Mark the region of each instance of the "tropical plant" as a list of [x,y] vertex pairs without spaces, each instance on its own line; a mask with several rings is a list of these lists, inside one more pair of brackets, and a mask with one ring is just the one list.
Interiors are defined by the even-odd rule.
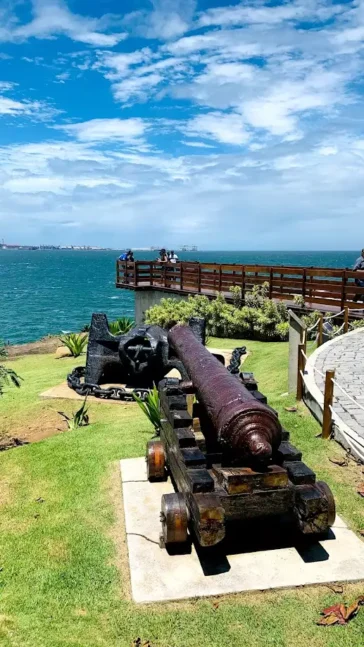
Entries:
[[[0,396],[3,394],[5,385],[11,384],[19,388],[21,379],[16,373],[13,369],[7,367],[1,364],[0,365]],[[0,359],[6,359],[8,354],[3,342],[0,341]]]
[[61,339],[59,340],[68,348],[71,353],[73,357],[77,357],[81,355],[84,351],[87,344],[88,338],[86,334],[69,333],[59,338]]
[[217,293],[215,299],[211,301],[206,296],[190,296],[187,301],[176,301],[172,299],[162,299],[160,303],[150,308],[146,313],[146,322],[150,324],[156,324],[168,329],[175,324],[187,324],[191,317],[202,317],[206,319],[207,334],[216,337],[249,338],[263,340],[287,340],[289,331],[288,318],[288,309],[284,303],[272,301],[267,297],[269,288],[268,283],[261,286],[255,286],[250,294],[245,296],[245,305],[241,307],[241,289],[237,286],[231,288],[234,304],[228,304],[221,293]]
[[68,429],[72,431],[78,428],[89,425],[89,419],[87,403],[87,397],[86,397],[80,409],[79,409],[74,413],[70,416],[69,416],[63,412],[58,412],[64,419],[66,421]]
[[294,295],[293,300],[294,304],[299,307],[302,308],[304,308],[305,304],[305,300],[303,296],[304,295]]
[[156,436],[160,434],[161,423],[160,400],[158,390],[156,386],[154,385],[152,390],[148,394],[145,400],[142,400],[136,393],[132,393],[134,398],[143,412],[150,421],[154,427],[156,432]]
[[123,335],[128,333],[135,325],[134,321],[128,317],[122,317],[109,323],[109,328],[110,332],[114,335]]

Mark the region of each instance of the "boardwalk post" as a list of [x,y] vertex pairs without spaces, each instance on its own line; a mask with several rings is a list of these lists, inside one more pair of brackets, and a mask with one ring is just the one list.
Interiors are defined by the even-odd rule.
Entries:
[[346,333],[348,332],[349,324],[349,310],[347,306],[345,306],[344,311],[344,333]]
[[323,344],[323,324],[324,320],[323,318],[323,314],[321,313],[320,315],[318,327],[317,348]]
[[[134,286],[137,286],[138,284],[138,262],[134,262],[134,272],[133,270],[134,278]],[[126,269],[128,266],[128,262],[126,262],[125,265]]]
[[289,310],[289,354],[288,377],[288,382],[289,392],[297,394],[298,376],[298,361],[299,345],[304,342],[306,335],[306,326],[302,320],[291,310]]
[[198,267],[198,293],[201,293],[201,265],[199,262]]
[[326,371],[325,381],[324,402],[323,418],[322,429],[322,438],[326,439],[330,438],[332,429],[332,413],[331,408],[333,403],[334,385],[333,381],[335,377],[335,369],[330,369]]
[[342,285],[341,304],[341,309],[344,309],[346,300],[346,295],[347,277],[345,269],[342,274]]
[[303,396],[303,388],[304,384],[303,375],[305,369],[306,361],[305,354],[306,356],[306,343],[305,341],[299,344],[298,349],[298,363],[297,378],[297,390],[296,397],[298,401],[301,401]]
[[271,266],[269,274],[269,299],[273,298],[272,297],[273,283],[273,269]]
[[154,278],[153,265],[154,265],[153,261],[151,262],[150,263],[149,269],[150,273],[150,285],[153,286]]

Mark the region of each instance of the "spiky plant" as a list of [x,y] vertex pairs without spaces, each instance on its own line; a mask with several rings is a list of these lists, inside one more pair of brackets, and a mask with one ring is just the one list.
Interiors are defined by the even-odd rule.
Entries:
[[86,406],[87,402],[87,397],[86,397],[80,409],[79,409],[74,413],[70,416],[69,416],[63,412],[57,412],[62,416],[66,422],[69,430],[71,431],[84,426],[88,426],[89,422],[88,407]]
[[114,335],[123,335],[128,333],[135,325],[134,321],[128,317],[122,317],[114,321],[109,323],[109,328],[110,332]]
[[[3,393],[5,385],[11,384],[19,388],[21,379],[16,373],[13,369],[7,367],[1,364],[0,365],[0,397]],[[2,341],[0,341],[0,359],[7,359],[7,351]]]
[[153,389],[148,393],[148,394],[145,400],[143,400],[135,393],[133,393],[133,397],[143,412],[150,421],[154,427],[156,432],[156,436],[160,434],[161,421],[160,404],[160,400],[158,390],[154,384]]
[[70,333],[60,337],[60,341],[68,348],[71,353],[73,357],[79,357],[84,351],[88,340],[87,335],[72,333]]

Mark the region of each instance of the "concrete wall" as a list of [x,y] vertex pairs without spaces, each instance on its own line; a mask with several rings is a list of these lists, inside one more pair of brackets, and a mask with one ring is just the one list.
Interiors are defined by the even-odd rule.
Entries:
[[187,295],[181,295],[175,294],[161,290],[135,290],[135,320],[138,325],[142,324],[144,320],[145,313],[150,307],[160,303],[161,299],[166,298],[171,298],[177,301],[185,300],[189,299]]

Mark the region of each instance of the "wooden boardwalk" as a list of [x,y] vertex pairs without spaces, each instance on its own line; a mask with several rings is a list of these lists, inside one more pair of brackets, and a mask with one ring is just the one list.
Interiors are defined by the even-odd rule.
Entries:
[[213,299],[218,291],[222,293],[228,302],[233,300],[230,288],[237,285],[241,288],[243,300],[255,285],[268,284],[268,297],[275,300],[282,300],[289,306],[295,307],[294,299],[296,295],[302,296],[307,310],[339,312],[345,308],[350,308],[352,316],[362,316],[363,303],[354,301],[355,295],[364,295],[364,288],[357,286],[354,279],[364,280],[364,271],[354,271],[346,269],[333,269],[312,267],[244,265],[189,262],[169,263],[159,263],[155,261],[138,261],[131,263],[117,260],[116,275],[116,288],[138,290],[161,290],[167,293],[187,295],[192,294],[204,295]]

